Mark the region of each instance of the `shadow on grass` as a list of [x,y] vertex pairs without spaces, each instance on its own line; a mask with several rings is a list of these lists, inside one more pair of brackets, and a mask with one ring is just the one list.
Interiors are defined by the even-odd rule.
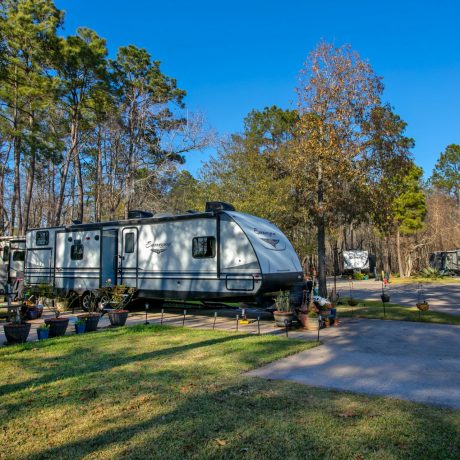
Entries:
[[[458,426],[442,419],[425,414],[423,408],[402,402],[392,409],[398,420],[394,426],[381,413],[395,401],[387,400],[380,405],[372,397],[354,397],[361,400],[353,410],[348,409],[347,394],[316,389],[283,382],[273,383],[257,379],[241,378],[240,382],[231,381],[223,388],[213,391],[205,391],[181,398],[173,410],[124,425],[122,417],[107,420],[109,427],[100,433],[87,435],[59,446],[47,448],[27,457],[31,459],[60,458],[80,459],[90,455],[113,456],[119,458],[240,458],[246,455],[250,458],[364,458],[375,454],[379,458],[426,458],[447,459],[459,458]],[[369,412],[366,407],[367,402],[375,408]]]
[[[32,385],[38,386],[56,381],[56,375],[59,374],[60,380],[71,377],[80,377],[95,372],[103,372],[127,364],[158,358],[163,358],[196,349],[234,341],[249,336],[245,334],[237,334],[189,343],[185,345],[173,346],[158,350],[154,350],[138,354],[129,353],[129,349],[125,351],[117,351],[113,353],[96,350],[87,345],[81,346],[74,345],[71,351],[58,357],[42,358],[38,367],[36,363],[37,357],[25,358],[18,354],[17,359],[21,366],[32,367],[41,372],[41,376],[18,383],[7,383],[0,386],[0,396],[26,389]],[[151,326],[147,328],[139,328],[133,327],[131,333],[142,331],[171,331],[165,326]],[[22,351],[34,348],[28,345],[21,348]],[[98,359],[94,361],[94,353],[99,353]],[[180,329],[172,328],[175,333],[179,333]],[[52,343],[44,345],[44,347],[52,346]],[[71,337],[65,339],[70,341],[75,338]],[[49,365],[58,362],[57,366]]]

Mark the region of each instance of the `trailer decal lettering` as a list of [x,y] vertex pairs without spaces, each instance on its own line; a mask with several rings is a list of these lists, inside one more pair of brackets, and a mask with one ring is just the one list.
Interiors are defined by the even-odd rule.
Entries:
[[279,243],[279,239],[273,239],[261,238],[261,240],[269,244],[275,248],[276,248],[277,244]]
[[150,250],[150,251],[155,253],[158,254],[165,252],[171,245],[171,243],[170,242],[164,243],[155,243],[151,241],[148,241],[145,247]]
[[256,228],[253,229],[253,230],[255,234],[261,237],[275,237],[278,235],[274,232],[268,231],[263,231]]

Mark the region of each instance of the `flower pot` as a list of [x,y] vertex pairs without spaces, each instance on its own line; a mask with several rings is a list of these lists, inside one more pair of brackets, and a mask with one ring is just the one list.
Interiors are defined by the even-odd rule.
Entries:
[[286,325],[285,321],[287,320],[288,327],[289,326],[291,326],[294,318],[294,313],[292,312],[288,312],[275,310],[273,313],[275,321],[275,325],[279,327],[285,327]]
[[41,311],[40,313],[39,309],[32,307],[31,308],[29,307],[26,312],[27,321],[28,320],[33,320],[38,319],[41,315]]
[[98,323],[101,316],[99,313],[87,313],[79,315],[78,314],[78,318],[84,320],[85,322],[85,331],[88,332],[92,332],[97,330]]
[[426,302],[419,302],[421,303],[417,303],[416,306],[420,311],[428,311],[429,309],[429,304]]
[[13,323],[9,323],[4,325],[4,329],[6,340],[7,338],[7,343],[12,344],[21,343],[25,343],[28,337],[30,331],[31,325],[30,323],[25,323],[17,324]]
[[45,329],[37,329],[37,332],[38,340],[41,340],[48,339],[49,335],[49,329],[47,328]]
[[129,312],[128,310],[114,310],[108,312],[109,319],[112,326],[124,326],[127,320]]
[[390,300],[390,296],[387,294],[381,294],[381,296],[380,296],[383,303],[388,303]]
[[316,318],[312,318],[308,316],[307,317],[305,321],[305,326],[304,326],[307,331],[317,331],[319,326],[319,322],[317,316]]
[[45,320],[45,324],[49,325],[49,337],[56,337],[65,335],[69,321],[69,318],[49,318]]
[[75,324],[75,330],[76,334],[83,334],[85,331],[85,323],[81,324]]

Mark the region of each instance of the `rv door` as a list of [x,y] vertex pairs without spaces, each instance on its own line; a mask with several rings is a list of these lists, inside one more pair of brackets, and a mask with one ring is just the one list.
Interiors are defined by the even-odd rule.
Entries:
[[122,230],[122,247],[120,271],[121,284],[131,287],[137,288],[138,272],[138,229],[135,227],[127,227]]
[[101,285],[110,284],[117,284],[117,271],[118,259],[117,255],[118,237],[118,230],[108,229],[110,230],[102,230],[102,243],[101,266]]

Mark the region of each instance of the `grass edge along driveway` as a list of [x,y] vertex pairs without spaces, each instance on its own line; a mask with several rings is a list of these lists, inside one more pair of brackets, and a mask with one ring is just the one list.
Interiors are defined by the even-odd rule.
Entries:
[[460,412],[390,399],[356,395],[310,387],[287,382],[245,377],[240,373],[308,348],[315,344],[271,336],[249,336],[242,334],[156,326],[136,326],[92,334],[64,338],[0,349],[0,356],[0,459],[83,458],[249,458],[253,459],[298,458],[367,458],[460,458]]
[[383,303],[375,300],[370,300],[354,299],[359,303],[354,307],[347,305],[348,298],[342,298],[342,305],[337,305],[337,310],[339,317],[352,317],[374,319],[383,319],[390,320],[423,322],[439,324],[445,324],[460,325],[460,315],[452,315],[447,313],[430,310],[425,312],[421,312],[415,307],[404,306],[393,303],[386,303],[384,308]]

